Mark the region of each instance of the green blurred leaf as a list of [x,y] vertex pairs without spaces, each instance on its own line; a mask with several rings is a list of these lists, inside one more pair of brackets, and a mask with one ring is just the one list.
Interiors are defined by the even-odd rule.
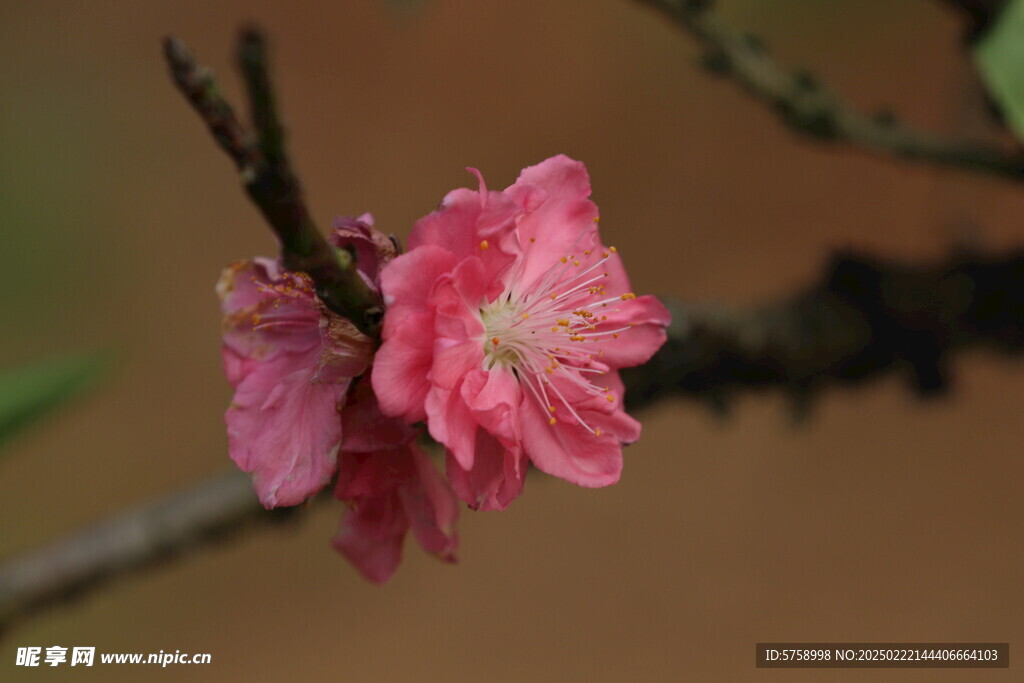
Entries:
[[1024,0],[1009,0],[995,22],[973,48],[974,61],[990,94],[1001,107],[1009,125],[1020,140],[1024,141]]
[[107,353],[79,354],[51,359],[0,371],[0,444],[39,418],[53,410],[57,405],[91,385],[102,373],[107,361]]

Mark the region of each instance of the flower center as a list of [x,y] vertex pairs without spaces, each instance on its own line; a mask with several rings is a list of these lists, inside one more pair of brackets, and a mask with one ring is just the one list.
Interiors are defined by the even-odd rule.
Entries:
[[522,331],[515,323],[520,319],[520,306],[507,295],[481,308],[480,313],[485,329],[485,340],[484,348],[486,369],[493,369],[496,365],[508,369],[515,368],[522,353],[529,350],[523,347],[529,340],[523,338]]
[[609,312],[619,312],[613,305],[636,297],[632,292],[609,296],[602,282],[608,275],[603,266],[616,250],[612,248],[594,253],[569,254],[557,260],[548,271],[525,288],[519,280],[518,272],[513,274],[504,292],[494,300],[481,306],[480,315],[485,329],[484,350],[484,370],[499,368],[514,371],[520,382],[551,416],[549,422],[553,426],[562,418],[579,424],[597,436],[601,430],[592,428],[579,414],[576,408],[588,399],[597,398],[613,403],[617,400],[608,387],[599,386],[594,382],[610,368],[600,360],[605,352],[601,347],[631,328],[632,324],[614,329],[607,323]]

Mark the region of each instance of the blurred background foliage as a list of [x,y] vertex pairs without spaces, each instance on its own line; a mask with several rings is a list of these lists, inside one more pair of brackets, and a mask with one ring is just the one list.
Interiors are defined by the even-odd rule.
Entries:
[[[917,167],[799,141],[732,87],[697,69],[694,46],[662,18],[627,0],[276,2],[45,0],[0,4],[0,308],[5,314],[0,367],[15,367],[94,348],[115,348],[110,382],[61,416],[9,443],[0,462],[2,555],[9,555],[228,467],[222,413],[231,394],[220,372],[216,275],[231,260],[273,252],[273,241],[239,187],[232,170],[168,81],[158,43],[170,31],[188,41],[240,102],[229,55],[238,24],[254,19],[267,28],[294,154],[318,221],[371,209],[379,227],[401,236],[451,188],[473,184],[463,167],[476,165],[495,188],[511,183],[519,169],[561,151],[588,163],[607,241],[619,245],[639,291],[742,304],[783,295],[814,278],[831,249],[850,246],[907,259],[934,259],[969,222],[990,249],[1020,246],[1024,191],[1002,180]],[[827,396],[805,428],[792,429],[781,397],[751,395],[724,423],[693,404],[672,400],[644,413],[645,437],[627,451],[626,477],[610,490],[588,491],[536,477],[506,514],[463,514],[461,565],[445,567],[411,549],[395,580],[382,589],[367,585],[327,546],[341,509],[324,505],[298,526],[253,535],[240,543],[121,584],[80,605],[54,612],[0,641],[0,666],[8,676],[17,645],[94,645],[106,652],[210,651],[214,664],[159,675],[199,681],[352,678],[379,680],[790,680],[788,673],[752,669],[756,640],[1017,640],[1024,597],[1018,577],[1024,516],[1019,406],[1024,399],[1023,369],[978,353],[956,366],[962,382],[948,399],[921,405],[894,380]],[[973,130],[973,77],[958,18],[934,1],[721,0],[728,19],[763,36],[783,63],[806,66],[859,107],[894,106],[907,121],[949,132]],[[80,680],[137,680],[138,671],[125,667],[75,671]],[[903,681],[942,679],[928,671],[900,673]]]
[[1024,3],[1019,0],[1008,0],[998,16],[998,21],[981,36],[973,50],[974,58],[989,91],[997,102],[1009,125],[1016,133],[1019,138],[1024,139],[1024,46]]
[[63,357],[44,359],[28,365],[23,365],[0,372],[0,445],[27,427],[39,421],[65,401],[79,393],[93,383],[100,373],[102,356],[95,354],[79,354]]

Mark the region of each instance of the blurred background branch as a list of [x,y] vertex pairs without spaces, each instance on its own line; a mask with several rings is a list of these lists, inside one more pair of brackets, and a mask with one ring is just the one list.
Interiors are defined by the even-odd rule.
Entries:
[[704,64],[711,72],[732,80],[752,96],[772,109],[785,124],[802,135],[825,142],[841,142],[864,150],[928,164],[965,168],[1019,180],[1024,179],[1024,153],[1019,149],[1006,149],[918,130],[903,124],[891,112],[866,113],[853,108],[832,92],[807,71],[786,69],[776,61],[760,38],[733,27],[713,10],[711,0],[638,0],[659,11],[698,40],[705,49]]
[[0,568],[0,633],[6,632],[12,624],[34,614],[41,609],[85,594],[111,581],[162,561],[167,561],[239,533],[258,523],[290,517],[294,509],[267,512],[253,494],[250,476],[234,469],[168,499],[129,510],[107,521],[3,564]]
[[674,319],[669,341],[648,364],[624,371],[630,408],[636,408],[674,392],[707,401],[717,410],[725,410],[730,397],[745,389],[780,389],[791,396],[798,415],[805,414],[813,397],[824,388],[858,383],[891,371],[904,374],[920,396],[934,395],[949,388],[949,358],[958,351],[979,346],[1010,355],[1024,351],[1024,252],[988,255],[960,249],[941,262],[933,264],[899,263],[861,254],[838,253],[827,264],[819,282],[791,296],[742,309],[670,301]]

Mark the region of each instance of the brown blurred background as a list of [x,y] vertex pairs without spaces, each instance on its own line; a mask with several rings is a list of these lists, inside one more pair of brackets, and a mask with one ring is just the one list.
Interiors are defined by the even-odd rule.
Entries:
[[[696,301],[750,302],[783,295],[814,279],[831,249],[850,246],[907,259],[937,258],[967,220],[992,249],[1024,244],[1024,189],[1000,180],[915,166],[797,140],[732,86],[695,69],[695,45],[660,17],[629,0],[255,2],[49,0],[0,3],[0,252],[1,366],[84,348],[115,348],[115,369],[104,385],[0,452],[0,554],[11,555],[130,506],[186,486],[228,466],[222,413],[231,395],[219,368],[219,312],[212,287],[223,264],[274,249],[272,238],[240,189],[232,168],[169,82],[159,51],[159,38],[172,31],[190,43],[238,102],[230,55],[239,23],[255,19],[269,30],[294,156],[321,226],[336,214],[374,213],[381,228],[402,235],[451,188],[474,183],[463,167],[477,165],[493,187],[504,187],[525,166],[562,151],[588,164],[607,242],[619,244],[638,290]],[[405,563],[389,585],[373,588],[327,546],[342,509],[324,505],[295,527],[267,531],[114,586],[82,603],[49,612],[0,641],[0,678],[91,680],[658,681],[941,681],[1024,680],[1021,665],[1002,671],[766,671],[753,668],[756,641],[1010,641],[1012,653],[1024,634],[1022,451],[1023,366],[977,353],[958,360],[952,396],[921,404],[895,378],[825,396],[806,425],[795,427],[780,396],[751,395],[724,421],[693,402],[666,401],[643,413],[644,437],[628,451],[624,480],[608,490],[584,490],[537,475],[507,513],[463,513],[459,566],[441,566],[408,544]],[[722,0],[721,9],[733,22],[762,34],[785,64],[805,64],[860,107],[893,104],[907,120],[935,129],[957,131],[967,79],[958,20],[933,0]],[[16,646],[95,646],[105,652],[209,651],[212,666],[15,669]]]

